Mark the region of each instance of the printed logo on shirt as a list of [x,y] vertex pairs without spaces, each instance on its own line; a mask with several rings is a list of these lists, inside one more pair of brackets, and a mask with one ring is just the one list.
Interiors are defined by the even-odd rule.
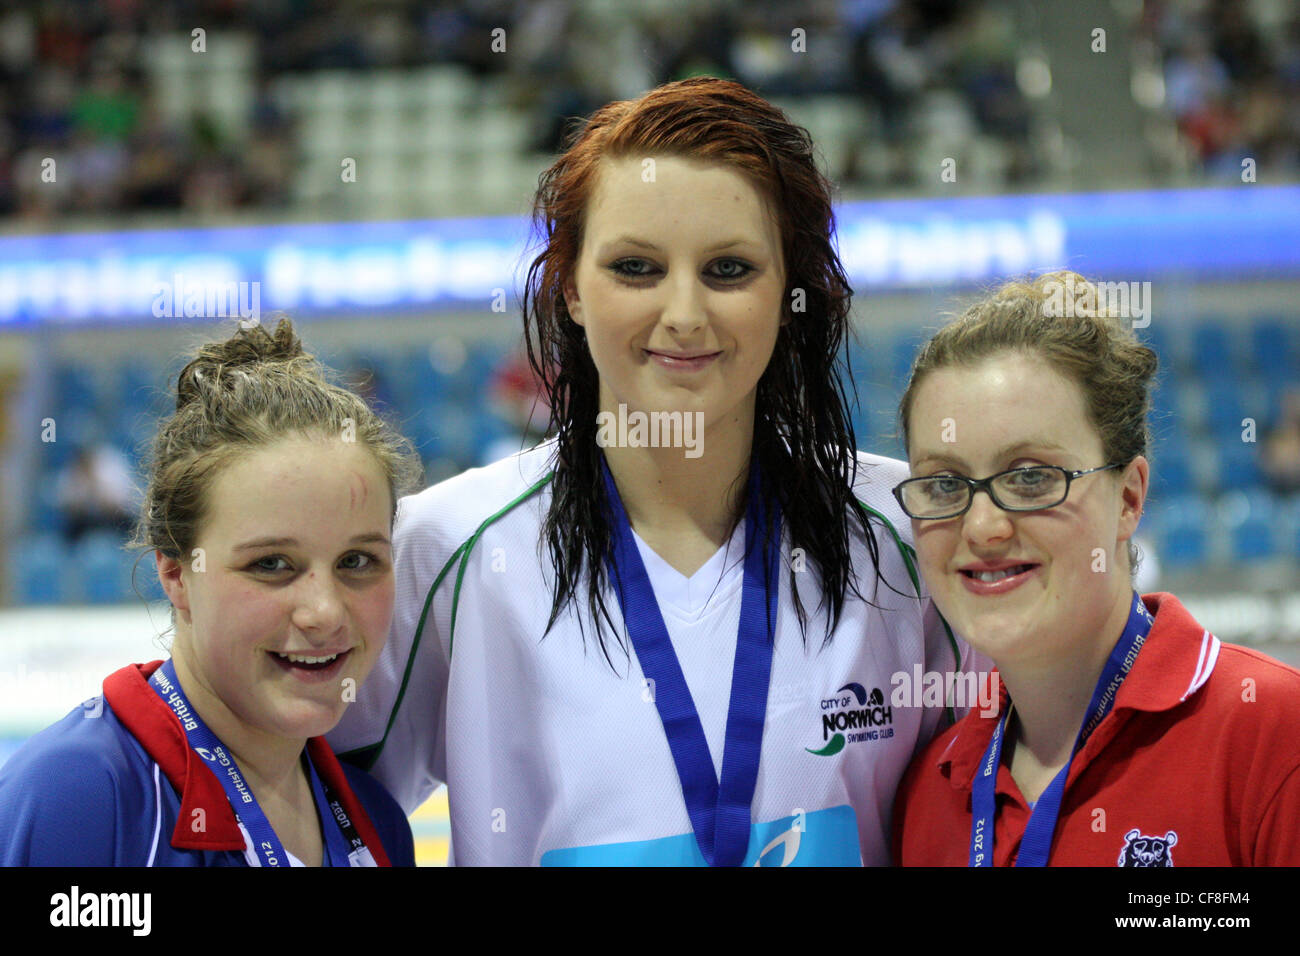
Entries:
[[1163,837],[1142,835],[1136,827],[1125,834],[1125,844],[1119,856],[1117,865],[1121,867],[1174,867],[1170,849],[1179,841],[1175,831],[1168,831]]
[[888,739],[894,736],[892,724],[892,706],[885,706],[885,698],[880,688],[874,688],[868,693],[863,684],[849,683],[836,690],[836,696],[822,699],[820,703],[822,746],[816,749],[809,747],[805,748],[809,753],[820,756],[829,756],[839,753],[849,744]]

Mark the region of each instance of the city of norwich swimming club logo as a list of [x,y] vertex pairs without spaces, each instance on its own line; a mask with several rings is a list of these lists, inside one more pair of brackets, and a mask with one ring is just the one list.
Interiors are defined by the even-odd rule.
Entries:
[[830,756],[841,752],[847,744],[892,738],[894,734],[892,726],[892,707],[885,705],[885,698],[880,688],[873,688],[869,694],[861,684],[849,683],[838,689],[835,696],[820,701],[822,723],[823,745],[820,749],[805,748],[809,753],[820,756]]

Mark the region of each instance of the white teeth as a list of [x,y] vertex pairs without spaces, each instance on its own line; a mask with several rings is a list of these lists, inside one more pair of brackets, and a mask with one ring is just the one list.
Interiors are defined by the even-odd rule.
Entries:
[[1017,566],[994,572],[973,572],[973,576],[982,582],[991,583],[1013,575],[1020,572],[1024,566]]
[[277,652],[278,656],[293,663],[316,664],[326,663],[332,661],[338,657],[338,654],[322,657],[315,657],[303,655],[289,654]]

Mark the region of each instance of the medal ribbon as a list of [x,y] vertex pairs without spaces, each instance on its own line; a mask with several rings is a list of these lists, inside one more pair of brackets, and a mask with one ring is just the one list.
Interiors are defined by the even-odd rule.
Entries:
[[677,770],[696,841],[709,866],[740,866],[747,852],[751,826],[751,806],[757,778],[770,675],[779,588],[780,511],[776,510],[771,528],[763,518],[756,461],[751,465],[746,520],[746,539],[742,599],[723,754],[721,783],[716,773],[704,730],[670,639],[628,519],[607,464],[602,460],[604,479],[613,516],[611,573],[627,630],[644,675],[653,682],[655,702]]
[[[1120,685],[1131,669],[1153,623],[1153,619],[1136,592],[1125,629],[1102,670],[1069,759],[1034,804],[1022,840],[1015,866],[1046,866],[1073,757],[1112,708]],[[968,866],[993,866],[993,833],[996,816],[995,787],[1005,729],[1010,711],[1001,717],[972,783],[972,826]]]
[[[222,786],[238,821],[247,831],[253,853],[262,866],[290,866],[287,854],[239,769],[234,757],[198,715],[189,702],[176,675],[173,661],[169,659],[156,669],[148,684],[169,705],[180,721],[190,747],[211,764],[210,768]],[[320,779],[309,758],[304,755],[320,820],[332,819],[338,826],[323,826],[325,862],[328,866],[352,866],[352,852],[365,848],[339,800]]]

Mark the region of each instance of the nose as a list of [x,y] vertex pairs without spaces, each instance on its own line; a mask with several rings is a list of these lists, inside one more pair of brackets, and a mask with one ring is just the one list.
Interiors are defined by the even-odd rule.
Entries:
[[328,638],[337,632],[344,622],[346,616],[344,600],[339,592],[339,584],[332,575],[311,571],[302,579],[302,585],[292,617],[295,626],[310,638]]
[[703,283],[692,271],[680,268],[673,271],[667,284],[668,294],[661,320],[675,335],[685,337],[700,330],[707,322]]
[[962,517],[962,530],[965,537],[973,544],[983,544],[999,542],[1011,536],[1014,532],[1014,526],[1010,514],[995,504],[986,489],[981,489],[975,492],[970,508]]

